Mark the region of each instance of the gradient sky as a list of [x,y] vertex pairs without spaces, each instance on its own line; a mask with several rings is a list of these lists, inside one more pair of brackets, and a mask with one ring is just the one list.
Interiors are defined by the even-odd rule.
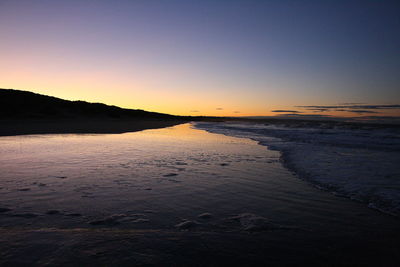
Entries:
[[[171,1],[112,1],[0,0],[0,88],[22,89],[72,100],[83,100],[181,115],[273,115],[287,110],[350,116],[363,114],[346,111],[342,108],[319,111],[297,106],[331,106],[343,103],[384,104],[400,104],[400,5],[393,1],[284,1]],[[399,109],[393,108],[376,109],[378,115],[400,115]]]

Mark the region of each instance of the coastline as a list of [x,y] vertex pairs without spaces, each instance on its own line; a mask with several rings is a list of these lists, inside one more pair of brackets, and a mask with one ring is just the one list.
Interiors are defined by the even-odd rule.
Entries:
[[119,133],[132,132],[150,129],[154,129],[168,127],[188,122],[187,120],[169,119],[168,120],[162,119],[107,119],[98,118],[90,119],[63,119],[59,120],[55,119],[13,119],[15,120],[5,119],[0,120],[0,136],[14,136],[19,135],[42,134],[102,134]]
[[[205,130],[212,133],[217,133],[231,136],[249,138],[268,148],[269,150],[278,151],[284,167],[297,175],[297,177],[314,187],[351,200],[362,203],[370,208],[395,217],[399,217],[399,182],[392,177],[397,177],[398,169],[396,160],[399,146],[397,135],[397,127],[384,129],[376,128],[372,129],[366,128],[345,128],[327,129],[323,127],[295,127],[286,125],[275,128],[266,126],[242,124],[243,125],[224,124],[214,127],[210,124],[202,125],[196,124],[196,128]],[[374,163],[366,169],[368,162]]]
[[193,128],[189,123],[178,126],[129,134],[101,135],[51,135],[39,137],[7,137],[2,139],[0,163],[2,170],[0,177],[0,266],[23,265],[41,266],[45,264],[55,265],[164,266],[222,266],[226,265],[279,266],[345,266],[352,265],[375,266],[398,266],[399,226],[397,218],[386,216],[359,203],[340,198],[305,183],[281,165],[279,152],[267,149],[254,140],[210,133]]

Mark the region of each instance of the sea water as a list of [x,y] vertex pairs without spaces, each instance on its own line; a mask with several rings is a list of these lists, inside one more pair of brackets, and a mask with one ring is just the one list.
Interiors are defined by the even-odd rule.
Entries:
[[237,123],[197,123],[196,127],[210,132],[252,139],[269,148],[282,153],[282,159],[286,167],[292,170],[300,177],[318,186],[322,189],[326,189],[338,195],[348,196],[352,199],[364,202],[370,207],[395,215],[400,215],[400,132],[399,127],[371,127],[367,125],[333,126],[328,123],[315,123],[311,125],[301,122],[283,124]]

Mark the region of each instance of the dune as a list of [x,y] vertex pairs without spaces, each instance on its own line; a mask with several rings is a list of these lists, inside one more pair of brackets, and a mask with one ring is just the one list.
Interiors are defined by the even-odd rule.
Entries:
[[31,134],[64,133],[119,133],[166,127],[186,122],[191,119],[188,117],[176,116],[172,115],[135,109],[126,109],[99,103],[90,103],[83,101],[71,101],[58,98],[25,91],[9,89],[0,89],[0,136]]

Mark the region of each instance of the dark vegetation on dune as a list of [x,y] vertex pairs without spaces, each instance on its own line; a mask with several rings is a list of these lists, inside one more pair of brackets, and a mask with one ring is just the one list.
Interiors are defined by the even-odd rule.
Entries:
[[120,133],[167,127],[191,121],[198,121],[202,120],[215,121],[222,120],[222,118],[181,116],[172,115],[135,109],[127,109],[100,103],[91,103],[83,101],[71,101],[26,91],[10,89],[0,89],[0,136],[5,136],[27,134],[74,133]]
[[136,109],[126,109],[115,106],[112,106],[100,103],[90,103],[83,101],[71,101],[58,98],[25,91],[9,89],[0,89],[0,118],[5,119],[50,119],[55,118],[59,119],[63,118],[67,119],[80,118],[110,118],[133,119],[137,118],[146,119],[183,119],[184,117],[175,116],[161,113],[152,112]]

